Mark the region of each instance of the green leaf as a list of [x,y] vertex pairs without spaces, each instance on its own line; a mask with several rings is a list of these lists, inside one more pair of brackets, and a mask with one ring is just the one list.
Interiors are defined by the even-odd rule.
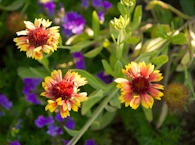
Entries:
[[154,51],[152,52],[147,52],[140,55],[139,54],[139,58],[138,56],[135,61],[138,62],[147,57],[152,57],[158,54],[160,52]]
[[176,35],[172,37],[171,36],[171,40],[172,44],[181,45],[186,44],[187,40],[184,34],[185,33],[180,33]]
[[64,126],[64,128],[69,135],[75,137],[73,136],[77,136],[80,132],[81,131],[75,130],[71,130]]
[[153,119],[152,109],[150,108],[146,109],[148,108],[142,107],[143,110],[146,118],[148,122],[151,122]]
[[0,9],[2,10],[9,11],[13,11],[17,10],[23,6],[25,2],[25,0],[15,0],[17,1],[13,1],[9,6],[4,6],[0,5]]
[[71,49],[70,50],[71,53],[80,51],[84,48],[86,48],[93,44],[95,42],[87,40],[86,41],[82,41],[77,43],[78,44],[73,45]]
[[190,90],[192,94],[193,98],[195,98],[195,93],[194,89],[193,80],[191,75],[188,71],[186,67],[184,70],[185,76],[185,80],[184,84],[189,87]]
[[156,65],[159,66],[160,64],[160,66],[166,63],[167,61],[168,63],[168,56],[166,55],[161,55],[156,57],[155,57],[151,59],[151,62]]
[[106,89],[106,85],[101,82],[101,81],[96,78],[98,77],[96,77],[84,70],[74,69],[71,70],[78,72],[81,76],[86,78],[88,82],[88,84],[92,86],[94,88],[98,90],[99,89],[105,90]]
[[44,57],[43,59],[37,61],[40,63],[48,70],[49,70],[49,62],[48,58]]
[[100,117],[99,116],[98,120],[94,121],[96,122],[96,125],[93,125],[92,123],[91,129],[94,130],[98,130],[102,129],[112,122],[115,116],[116,112],[116,111],[112,112],[107,112]]
[[136,7],[135,10],[133,20],[130,27],[132,31],[136,30],[139,26],[141,22],[142,16],[142,6],[140,5]]
[[71,36],[66,42],[67,45],[69,45],[84,41],[88,40],[90,37],[86,32],[83,32],[83,33]]
[[117,95],[110,100],[110,105],[112,106],[120,109],[121,108],[121,104],[119,99],[118,98],[119,94],[115,94]]
[[102,62],[104,69],[106,72],[107,73],[113,76],[115,75],[113,70],[107,61],[103,59]]
[[95,48],[92,50],[84,54],[84,56],[88,58],[92,58],[96,56],[102,51],[103,47],[104,46],[100,46],[96,48]]
[[140,40],[140,38],[136,36],[131,36],[128,38],[126,38],[125,42],[129,44],[133,44],[133,45],[138,43]]
[[19,67],[17,70],[18,75],[22,78],[34,78],[38,77],[43,78],[46,76],[51,75],[46,71],[45,70],[43,67],[32,68],[32,67],[27,68],[29,67]]
[[127,8],[124,6],[126,5],[124,5],[119,2],[117,5],[118,10],[119,10],[122,15],[123,16],[127,15]]
[[98,37],[99,32],[100,28],[100,22],[97,14],[96,11],[93,11],[92,16],[92,27],[94,34],[94,38],[97,39]]
[[123,66],[121,62],[118,60],[117,61],[115,65],[114,72],[116,77],[118,77],[121,73],[122,75],[122,70]]
[[81,111],[82,115],[84,115],[97,103],[102,99],[103,95],[103,91],[101,90],[97,90],[95,91],[88,96],[88,100],[87,101],[83,103]]

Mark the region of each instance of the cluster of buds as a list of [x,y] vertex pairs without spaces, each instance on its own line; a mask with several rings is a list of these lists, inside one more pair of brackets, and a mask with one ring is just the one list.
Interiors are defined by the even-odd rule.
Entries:
[[118,30],[125,29],[126,27],[129,23],[129,18],[126,17],[128,16],[123,17],[123,16],[118,17],[120,18],[114,18],[114,20],[111,20],[111,24]]
[[135,4],[135,0],[121,0],[121,3],[126,6],[129,7],[133,6]]

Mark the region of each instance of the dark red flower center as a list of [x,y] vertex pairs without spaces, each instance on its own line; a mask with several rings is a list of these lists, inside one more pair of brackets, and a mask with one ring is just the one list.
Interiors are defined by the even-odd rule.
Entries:
[[149,87],[149,83],[147,79],[143,77],[137,77],[139,78],[134,78],[132,81],[132,87],[134,92],[138,94],[146,93],[147,92]]
[[69,83],[71,82],[62,81],[54,85],[53,90],[52,88],[52,92],[55,97],[55,99],[59,98],[60,96],[63,100],[71,98],[73,92],[73,88],[74,88],[73,84]]
[[48,33],[45,29],[41,28],[37,28],[37,29],[30,31],[30,33],[28,34],[30,45],[37,47],[41,46],[47,43],[48,37]]

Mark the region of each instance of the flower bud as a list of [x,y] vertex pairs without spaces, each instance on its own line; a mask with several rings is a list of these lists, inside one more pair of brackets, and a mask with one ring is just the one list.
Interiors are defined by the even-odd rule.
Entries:
[[111,20],[111,24],[118,30],[120,30],[126,28],[126,26],[127,26],[129,22],[129,18],[126,17],[128,16],[123,17],[123,16],[118,17],[120,18],[114,18],[114,20]]
[[130,7],[134,5],[135,4],[135,0],[121,0],[121,3],[126,6]]
[[173,111],[182,109],[187,102],[189,98],[188,91],[187,87],[182,84],[178,83],[173,83],[171,84],[170,84],[165,88],[164,93],[164,98],[171,112],[173,112]]
[[8,31],[12,33],[16,33],[16,32],[21,30],[25,28],[25,26],[23,22],[23,20],[27,19],[21,15],[21,14],[17,12],[13,12],[9,14],[6,19],[6,24]]

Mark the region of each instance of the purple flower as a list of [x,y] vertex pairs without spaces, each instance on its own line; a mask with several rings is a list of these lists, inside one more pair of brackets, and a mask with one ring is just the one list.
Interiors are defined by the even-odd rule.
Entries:
[[6,96],[4,94],[0,94],[0,105],[2,106],[7,110],[9,110],[12,106],[12,102],[8,100]]
[[47,134],[54,136],[62,134],[62,129],[61,128],[54,125],[54,124],[49,126],[48,125],[48,129]]
[[69,142],[69,140],[64,140],[64,145],[67,145]]
[[86,22],[85,21],[82,16],[75,12],[67,12],[65,16],[65,17],[62,18],[62,22],[65,23],[61,26],[63,26],[63,32],[66,36],[67,37],[68,37],[73,34],[78,34],[82,33],[83,30]]
[[81,52],[75,52],[74,54],[73,52],[73,57],[75,65],[76,68],[79,69],[85,69],[83,56]]
[[106,9],[106,10],[112,7],[112,4],[108,1],[104,1],[103,4],[104,9]]
[[92,3],[93,6],[97,8],[101,7],[103,4],[102,0],[93,0]]
[[49,14],[53,15],[54,14],[56,5],[55,4],[53,1],[51,1],[44,3],[43,6],[48,12]]
[[54,119],[53,121],[52,117],[44,118],[45,117],[41,115],[39,116],[38,117],[35,121],[36,126],[39,128],[41,128],[45,125],[49,124],[53,124],[54,123]]
[[99,11],[98,13],[98,17],[101,23],[102,22],[103,24],[105,17],[104,19],[105,12],[103,11]]
[[58,113],[55,117],[55,119],[59,121],[60,122],[64,121],[65,119],[61,117],[60,113]]
[[89,4],[88,0],[82,0],[81,5],[82,6],[86,9],[88,8]]
[[65,126],[69,129],[72,129],[70,130],[74,129],[75,125],[75,124],[72,118],[71,117],[67,117],[66,120]]
[[21,145],[18,140],[14,140],[16,141],[10,142],[10,145]]
[[41,82],[41,79],[39,78],[25,78],[23,79],[24,85],[23,91],[22,91],[24,95],[27,95],[31,92],[29,91],[34,91],[35,90],[37,85]]
[[91,140],[86,140],[85,143],[85,145],[95,145],[95,143],[93,139],[89,139]]
[[33,103],[34,104],[40,104],[40,100],[38,100],[36,94],[33,93],[26,96],[26,101],[29,102]]
[[25,78],[23,79],[24,85],[24,87],[22,91],[26,98],[26,101],[29,102],[33,103],[34,104],[40,104],[40,102],[37,98],[35,94],[35,93],[32,92],[36,90],[36,86],[41,82],[41,79],[39,78]]
[[98,77],[104,82],[108,84],[112,82],[113,80],[111,76],[104,74],[106,73],[102,71],[98,73],[97,76]]

